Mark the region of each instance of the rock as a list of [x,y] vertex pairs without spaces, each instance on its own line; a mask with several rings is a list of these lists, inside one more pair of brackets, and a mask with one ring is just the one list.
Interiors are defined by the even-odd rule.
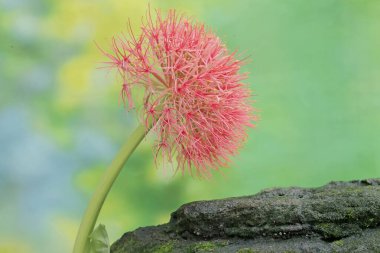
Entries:
[[172,214],[169,223],[153,227],[140,228],[134,231],[125,234],[111,246],[111,253],[148,252],[183,252],[187,253],[208,252],[242,253],[279,252],[380,252],[380,178],[347,182],[332,182],[322,187],[309,189],[296,187],[265,190],[255,195],[208,201],[201,201],[185,204]]

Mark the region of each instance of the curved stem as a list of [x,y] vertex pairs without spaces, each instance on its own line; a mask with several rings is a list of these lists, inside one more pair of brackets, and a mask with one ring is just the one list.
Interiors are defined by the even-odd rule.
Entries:
[[99,213],[106,198],[108,193],[117,177],[122,169],[125,163],[153,125],[152,120],[147,127],[141,124],[137,128],[127,140],[108,168],[103,175],[101,180],[96,189],[91,199],[83,217],[81,224],[78,231],[74,247],[73,253],[87,253],[89,250],[89,238],[95,226]]

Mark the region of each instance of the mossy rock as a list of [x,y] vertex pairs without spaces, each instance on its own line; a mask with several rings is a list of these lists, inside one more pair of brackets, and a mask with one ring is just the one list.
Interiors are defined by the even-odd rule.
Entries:
[[172,214],[170,222],[160,226],[141,228],[123,235],[111,248],[111,253],[143,252],[175,252],[196,253],[219,252],[223,253],[294,252],[380,252],[380,179],[369,179],[347,182],[334,182],[318,188],[300,188],[294,187],[265,190],[255,195],[249,196],[207,201],[201,201],[185,204]]

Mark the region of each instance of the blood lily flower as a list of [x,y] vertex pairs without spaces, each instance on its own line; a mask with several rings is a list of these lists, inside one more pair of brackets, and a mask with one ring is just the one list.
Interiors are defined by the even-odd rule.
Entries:
[[179,15],[172,9],[164,18],[158,10],[154,21],[149,10],[141,28],[141,33],[136,36],[129,25],[129,37],[122,36],[113,39],[111,53],[101,50],[110,59],[107,66],[117,69],[123,80],[121,94],[123,101],[133,108],[131,91],[136,87],[143,88],[144,92],[142,115],[144,124],[140,125],[128,139],[104,174],[88,206],[79,229],[74,247],[74,253],[86,253],[95,244],[90,240],[101,208],[114,182],[127,160],[149,130],[153,128],[157,135],[157,142],[155,146],[156,157],[161,154],[164,159],[177,164],[177,170],[193,172],[202,177],[209,177],[212,169],[216,170],[226,165],[247,136],[246,131],[247,127],[252,127],[256,119],[252,106],[251,93],[243,82],[247,75],[239,72],[244,61],[237,59],[236,53],[230,53],[218,37],[202,24],[195,22],[183,15]]
[[165,18],[156,10],[156,19],[153,20],[149,10],[146,18],[141,27],[141,32],[140,36],[135,36],[130,26],[129,38],[121,37],[113,38],[112,53],[105,53],[111,60],[107,63],[118,70],[123,80],[121,95],[124,101],[133,106],[131,95],[132,88],[136,86],[144,87],[143,119],[148,129],[150,118],[155,121],[153,125],[158,137],[155,149],[156,155],[161,154],[165,160],[177,159],[177,168],[183,171],[195,169],[199,176],[210,176],[210,169],[217,169],[229,163],[229,157],[233,155],[246,137],[246,127],[252,127],[256,118],[253,111],[250,91],[242,81],[246,78],[246,74],[239,71],[244,61],[237,59],[235,52],[229,53],[226,47],[216,35],[202,24],[195,22],[171,9]]

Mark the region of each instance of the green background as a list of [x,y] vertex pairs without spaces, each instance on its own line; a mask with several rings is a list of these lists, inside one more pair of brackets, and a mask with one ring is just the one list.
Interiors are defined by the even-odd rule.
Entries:
[[[293,0],[173,1],[151,1],[152,8],[161,8],[164,12],[171,8],[175,8],[206,24],[223,39],[229,48],[251,56],[251,62],[243,69],[251,73],[247,82],[255,92],[256,106],[260,113],[261,120],[256,129],[250,130],[248,141],[223,175],[215,174],[213,179],[202,181],[178,174],[174,177],[160,169],[155,169],[151,151],[152,135],[139,147],[120,176],[104,206],[99,220],[107,227],[112,242],[124,232],[138,227],[166,222],[170,213],[182,204],[188,201],[253,194],[264,188],[283,186],[319,186],[333,180],[348,180],[360,178],[379,177],[380,171],[380,31],[380,0]],[[78,0],[74,1],[0,0],[0,252],[52,252],[59,253],[70,252],[82,213],[101,174],[120,146],[137,124],[135,113],[125,111],[118,101],[120,85],[114,73],[99,68],[104,58],[96,47],[94,41],[104,48],[109,47],[112,36],[125,31],[128,17],[136,31],[148,5],[147,1],[118,0],[104,1]]]

